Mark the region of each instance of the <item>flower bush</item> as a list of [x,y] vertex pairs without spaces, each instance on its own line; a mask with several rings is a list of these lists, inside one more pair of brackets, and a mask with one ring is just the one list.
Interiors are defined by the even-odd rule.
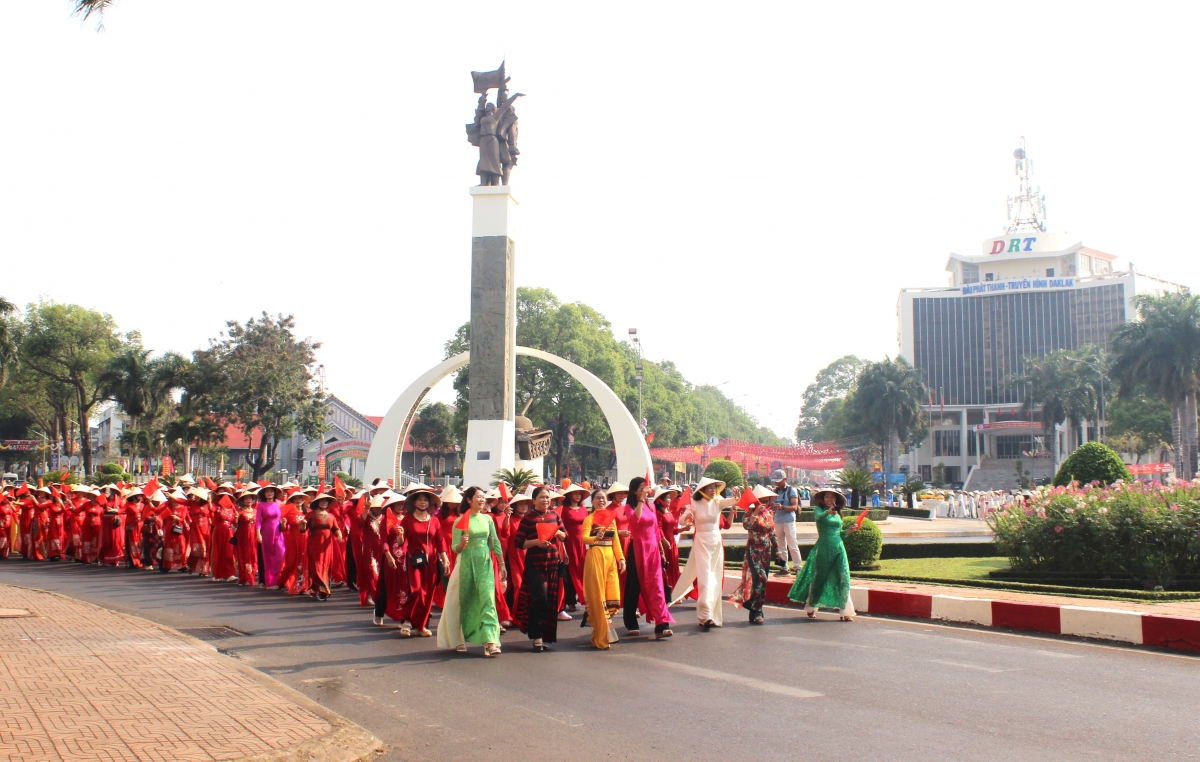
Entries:
[[1148,587],[1168,588],[1182,576],[1200,575],[1200,480],[1163,485],[1143,482],[1118,482],[1109,486],[1098,483],[1043,488],[1035,491],[1027,506],[1019,502],[1001,509],[986,519],[995,533],[999,553],[1008,557],[1013,568],[1024,571],[1067,572],[1138,580]]

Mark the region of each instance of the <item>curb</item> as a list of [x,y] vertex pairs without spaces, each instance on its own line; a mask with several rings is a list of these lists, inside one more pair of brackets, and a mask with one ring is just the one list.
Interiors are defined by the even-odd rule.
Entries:
[[[1200,619],[1150,614],[1121,610],[1069,605],[1047,604],[889,590],[851,586],[851,597],[857,613],[965,623],[983,626],[1098,639],[1184,651],[1200,652]],[[792,581],[768,579],[767,602],[795,606],[788,596]]]
[[227,664],[266,688],[326,721],[332,729],[325,735],[309,739],[285,748],[237,759],[230,762],[353,762],[357,760],[370,760],[385,751],[384,743],[369,731],[314,701],[299,691],[223,653],[213,645],[146,618],[113,609],[108,609],[64,594],[25,585],[2,583],[10,587],[28,590],[67,599],[77,604],[105,610],[123,617],[147,624],[191,645],[208,651]]

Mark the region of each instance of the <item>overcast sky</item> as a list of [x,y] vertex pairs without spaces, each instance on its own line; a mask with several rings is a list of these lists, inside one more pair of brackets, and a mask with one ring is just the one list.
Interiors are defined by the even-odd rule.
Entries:
[[507,64],[519,101],[521,159],[512,183],[521,204],[517,278],[601,310],[620,338],[636,325],[650,359],[673,359],[692,382],[715,384],[781,435],[794,430],[801,392],[819,368],[845,353],[876,359],[898,352],[896,306],[899,287],[945,285],[948,252],[973,253],[1005,224],[1005,197],[1016,192],[1012,152],[1024,134],[1052,226],[1147,272],[1189,285],[1200,282],[1194,219],[1199,200],[1197,3],[1133,3],[496,3],[119,0],[101,31],[70,16],[68,0],[5,0],[0,16],[0,294],[20,304],[42,297],[104,310],[158,351],[199,349],[230,319],[244,320],[264,310],[295,314],[300,332],[322,342],[329,389],[366,414],[383,414],[406,384],[442,358],[443,343],[469,315],[470,197],[476,153],[463,134],[475,103],[469,72]]

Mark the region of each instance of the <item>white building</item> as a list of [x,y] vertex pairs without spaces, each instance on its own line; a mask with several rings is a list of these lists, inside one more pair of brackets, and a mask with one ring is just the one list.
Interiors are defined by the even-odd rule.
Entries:
[[898,304],[900,352],[909,363],[923,371],[931,396],[925,408],[931,431],[924,443],[907,457],[910,472],[930,481],[934,467],[942,465],[947,483],[966,483],[966,489],[988,489],[1015,486],[1018,458],[1034,480],[1052,476],[1057,463],[1083,441],[1096,438],[1095,426],[1069,434],[1058,422],[1048,434],[1037,410],[1023,415],[1025,359],[1042,357],[1055,350],[1074,350],[1086,345],[1105,347],[1114,326],[1135,317],[1134,296],[1141,290],[1155,290],[1174,285],[1136,274],[1132,265],[1116,266],[1117,256],[1087,247],[1081,239],[1047,231],[1045,224],[1045,200],[1029,184],[1029,162],[1022,148],[1015,151],[1021,194],[1009,199],[1010,223],[1003,234],[984,239],[977,254],[951,253],[947,261],[949,286],[902,289]]

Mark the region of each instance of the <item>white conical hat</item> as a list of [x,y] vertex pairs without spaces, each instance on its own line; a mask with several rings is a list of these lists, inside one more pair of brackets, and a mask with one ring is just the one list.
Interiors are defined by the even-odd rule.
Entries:
[[722,493],[726,487],[726,483],[723,481],[706,477],[702,477],[698,483],[693,493],[693,499],[697,498],[703,489],[710,485],[717,485],[716,495]]
[[443,491],[440,496],[441,502],[451,504],[457,504],[462,502],[462,493],[453,485],[448,485]]
[[758,485],[753,490],[753,494],[756,498],[763,499],[777,497],[777,493],[773,490],[762,485]]
[[612,484],[605,492],[606,496],[610,497],[615,494],[620,492],[624,492],[628,493],[629,490],[627,486],[618,481]]

